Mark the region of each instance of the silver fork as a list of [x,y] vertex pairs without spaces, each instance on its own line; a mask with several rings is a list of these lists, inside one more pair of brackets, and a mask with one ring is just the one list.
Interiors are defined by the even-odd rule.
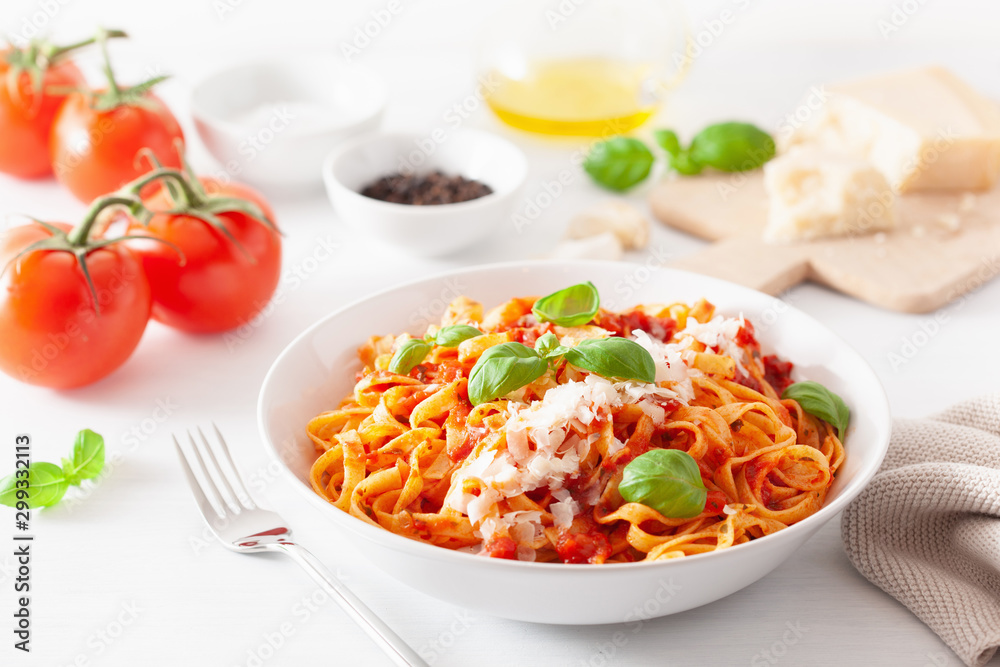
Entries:
[[[405,667],[427,667],[427,663],[357,597],[348,589],[340,585],[326,568],[307,549],[289,540],[292,532],[279,514],[257,507],[247,491],[233,462],[225,441],[217,426],[213,423],[218,445],[211,444],[199,427],[197,440],[189,430],[190,451],[186,452],[174,435],[173,440],[182,466],[204,519],[213,533],[228,549],[241,553],[276,551],[291,556],[386,653],[398,665]],[[196,475],[195,470],[201,474],[201,482]]]

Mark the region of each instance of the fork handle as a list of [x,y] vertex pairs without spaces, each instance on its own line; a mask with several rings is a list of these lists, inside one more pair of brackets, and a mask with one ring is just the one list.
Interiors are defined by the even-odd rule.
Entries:
[[400,637],[380,618],[365,605],[353,592],[338,583],[330,571],[305,548],[295,543],[284,542],[273,546],[293,558],[338,604],[348,615],[352,617],[373,641],[380,646],[396,665],[403,667],[428,667],[427,663]]

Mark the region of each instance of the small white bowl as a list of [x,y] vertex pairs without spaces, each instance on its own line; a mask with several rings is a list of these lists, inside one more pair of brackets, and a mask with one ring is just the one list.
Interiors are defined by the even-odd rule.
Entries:
[[[776,299],[741,286],[697,274],[667,269],[648,271],[627,295],[618,288],[641,268],[632,263],[587,261],[540,261],[503,264],[465,269],[405,284],[357,301],[325,317],[296,338],[276,360],[264,380],[258,403],[259,425],[268,453],[279,462],[295,488],[324,515],[339,540],[354,544],[366,559],[413,588],[471,610],[524,621],[566,624],[618,623],[680,612],[717,600],[751,584],[773,570],[857,496],[879,468],[888,447],[891,423],[887,400],[876,375],[860,355],[816,320]],[[333,408],[354,389],[354,374],[361,366],[356,350],[370,335],[403,332],[421,334],[460,292],[491,307],[516,296],[545,294],[590,279],[615,310],[641,303],[692,302],[703,296],[715,304],[721,314],[742,314],[759,325],[758,336],[765,353],[776,353],[795,363],[794,378],[817,380],[839,394],[852,411],[845,444],[847,457],[821,510],[782,531],[725,550],[667,561],[595,565],[576,565],[523,562],[478,556],[420,543],[367,524],[329,504],[309,487],[309,469],[317,455],[304,427],[316,414]]]
[[[376,134],[360,138],[335,150],[323,165],[323,176],[329,197],[337,213],[347,224],[385,243],[419,256],[435,256],[447,254],[482,240],[510,216],[527,173],[527,161],[522,151],[509,141],[484,131],[463,129],[451,132],[437,130],[426,135],[398,133]],[[397,173],[427,173],[435,170],[479,181],[489,186],[494,192],[477,199],[459,203],[435,205],[411,205],[387,202],[360,195],[362,189],[382,177]]]
[[273,190],[299,191],[318,188],[321,182],[321,165],[329,152],[346,140],[378,128],[387,98],[385,87],[376,75],[367,69],[346,64],[334,56],[311,54],[246,63],[217,72],[196,85],[192,93],[191,107],[196,129],[209,151],[235,179]]

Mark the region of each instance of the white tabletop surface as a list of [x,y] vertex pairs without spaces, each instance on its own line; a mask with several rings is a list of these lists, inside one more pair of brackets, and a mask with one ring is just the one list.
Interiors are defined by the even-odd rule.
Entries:
[[[606,196],[574,170],[572,183],[535,224],[518,233],[507,225],[479,248],[442,260],[418,260],[384,250],[346,230],[321,194],[272,200],[285,232],[284,268],[301,272],[304,279],[282,283],[283,300],[242,339],[186,336],[152,322],[135,355],[115,374],[81,391],[53,392],[0,377],[0,474],[12,470],[14,435],[30,433],[36,460],[60,460],[78,429],[88,427],[105,435],[110,463],[99,483],[71,492],[60,506],[33,515],[32,654],[13,650],[13,511],[0,514],[0,664],[44,666],[389,664],[379,651],[292,563],[278,558],[237,556],[208,536],[175,460],[169,434],[214,420],[225,430],[257,497],[289,519],[301,541],[327,562],[352,589],[434,665],[960,665],[953,653],[911,613],[858,575],[844,555],[837,520],[830,523],[790,560],[755,585],[709,606],[639,624],[589,627],[534,625],[475,615],[408,589],[368,564],[326,530],[319,515],[270,468],[256,431],[255,401],[261,380],[276,355],[304,327],[342,304],[386,286],[453,267],[536,256],[552,248],[572,213]],[[1000,50],[996,49],[997,4],[984,2],[699,2],[689,1],[696,30],[728,8],[736,17],[697,61],[688,78],[651,127],[670,125],[686,133],[719,118],[747,118],[772,128],[811,84],[879,69],[943,62],[994,97],[1000,98]],[[384,2],[325,1],[181,0],[158,4],[113,0],[4,0],[0,29],[17,34],[49,8],[46,28],[62,39],[74,38],[101,24],[130,29],[134,43],[115,47],[124,73],[173,72],[162,93],[185,123],[195,161],[203,170],[217,169],[198,142],[186,108],[189,87],[210,69],[257,54],[294,49],[338,49]],[[836,331],[860,351],[881,377],[896,417],[918,417],[997,388],[998,280],[933,316],[890,313],[811,284],[794,288],[783,297]],[[402,10],[357,59],[383,76],[393,92],[383,127],[424,132],[447,126],[445,112],[474,91],[472,52],[477,26],[502,2],[400,0]],[[532,160],[525,201],[570,165],[569,156],[582,142],[551,143],[505,129],[482,107],[463,124],[503,133],[521,145]],[[0,176],[0,211],[73,221],[82,207],[52,182],[24,183]],[[696,252],[704,243],[657,225],[649,250],[630,253],[628,260],[641,263]],[[889,360],[909,343],[916,352],[899,365]],[[339,247],[332,259],[315,254],[325,242]],[[884,35],[885,24],[895,16],[900,28]],[[628,198],[645,208],[642,189]]]

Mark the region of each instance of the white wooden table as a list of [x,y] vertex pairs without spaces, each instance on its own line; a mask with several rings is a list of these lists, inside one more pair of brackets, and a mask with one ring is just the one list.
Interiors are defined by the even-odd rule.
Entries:
[[[246,666],[312,664],[388,664],[379,652],[291,563],[281,559],[231,555],[209,537],[177,467],[169,434],[213,419],[224,429],[256,496],[288,518],[300,538],[434,665],[914,665],[960,665],[958,658],[907,610],[863,579],[848,563],[834,521],[772,575],[726,599],[676,616],[616,626],[566,627],[533,625],[475,615],[407,589],[361,560],[349,545],[338,543],[317,514],[269,466],[256,432],[255,401],[261,379],[276,355],[300,330],[334,308],[381,287],[451,267],[541,255],[553,246],[571,213],[605,196],[571,166],[570,155],[582,142],[546,142],[503,129],[480,105],[462,123],[511,135],[532,157],[525,207],[567,168],[573,180],[534,223],[519,231],[506,226],[480,248],[439,262],[414,260],[356,238],[337,220],[322,195],[272,200],[286,238],[285,268],[299,276],[282,282],[280,304],[237,336],[188,337],[153,323],[133,358],[110,378],[83,390],[57,393],[0,378],[0,473],[12,470],[14,435],[31,433],[35,459],[59,461],[79,429],[89,427],[106,436],[109,459],[106,475],[51,510],[35,513],[32,580],[33,653],[13,651],[13,511],[0,511],[0,620],[0,665],[151,665]],[[1000,99],[994,29],[1000,16],[993,4],[966,2],[920,5],[883,38],[897,2],[827,4],[774,1],[697,3],[692,24],[698,29],[728,7],[737,17],[699,58],[689,78],[653,126],[673,126],[686,134],[715,119],[746,118],[774,127],[811,83],[872,70],[941,61]],[[196,164],[213,169],[190,125],[185,97],[190,84],[208,66],[290,46],[335,48],[386,3],[290,0],[282,3],[183,0],[166,5],[95,0],[59,5],[47,27],[61,37],[76,37],[98,23],[128,28],[136,38],[120,68],[125,75],[160,69],[178,74],[162,91],[186,124]],[[784,298],[838,332],[867,358],[883,380],[896,416],[917,417],[996,388],[1000,362],[995,354],[1000,282],[994,282],[933,318],[885,312],[809,284],[792,290]],[[472,27],[500,2],[471,3],[454,0],[401,1],[403,9],[357,58],[383,75],[394,91],[384,126],[425,132],[449,126],[444,114],[473,94]],[[0,177],[0,210],[71,221],[82,208],[51,182],[23,184]],[[657,226],[650,248],[627,259],[649,265],[696,251],[702,243]],[[17,32],[45,3],[7,0],[0,28]],[[175,45],[177,31],[184,31],[186,46]],[[629,197],[644,207],[642,191]]]

